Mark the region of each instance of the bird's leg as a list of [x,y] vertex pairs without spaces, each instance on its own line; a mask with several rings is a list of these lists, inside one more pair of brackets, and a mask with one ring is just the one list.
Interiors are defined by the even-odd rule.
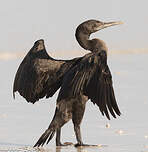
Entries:
[[74,103],[73,106],[72,120],[74,125],[74,129],[77,141],[77,144],[75,145],[76,147],[80,146],[84,146],[83,142],[82,141],[80,126],[84,113],[85,109],[86,101],[89,99],[85,96],[81,96],[77,98]]
[[98,146],[96,145],[92,145],[84,144],[82,141],[81,134],[80,125],[74,125],[74,129],[76,137],[78,143],[74,145],[76,146],[74,147],[87,146]]
[[96,145],[92,145],[84,144],[82,141],[81,134],[80,125],[74,125],[74,129],[76,137],[78,143],[74,145],[76,146],[74,147],[87,146],[85,147],[90,146],[98,146]]
[[74,146],[77,146],[75,147],[83,145],[81,134],[80,127],[80,125],[74,125],[74,129],[76,137],[78,143]]
[[61,140],[61,128],[59,128],[58,130],[57,128],[56,135],[56,146],[66,146],[73,145],[73,143],[69,142],[64,142],[66,143],[62,144],[60,138]]
[[57,129],[56,134],[56,146],[61,146],[62,145],[60,140],[61,132],[61,128],[59,129]]
[[61,140],[60,142],[61,136],[61,128],[59,128],[58,130],[57,128],[56,135],[56,146],[64,146],[64,144],[61,144]]
[[84,144],[82,141],[81,134],[80,125],[74,125],[74,129],[76,137],[78,143],[74,145],[76,146],[74,147],[85,146],[95,146],[97,145],[92,145]]
[[88,97],[84,96],[79,97],[81,98],[77,98],[79,99],[75,101],[73,105],[72,122],[73,120],[75,135],[76,135],[77,143],[75,146],[75,147],[84,146],[95,146],[97,145],[92,145],[84,144],[82,141],[81,132],[80,125],[84,114],[85,108],[86,103],[88,99]]

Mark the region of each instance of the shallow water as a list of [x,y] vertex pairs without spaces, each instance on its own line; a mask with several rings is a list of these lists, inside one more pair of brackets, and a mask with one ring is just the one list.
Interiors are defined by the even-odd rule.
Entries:
[[[56,148],[54,138],[46,147],[39,149],[33,149],[32,147],[39,137],[45,130],[48,126],[53,116],[55,108],[55,102],[57,94],[52,98],[48,99],[44,99],[40,102],[34,105],[26,103],[24,99],[20,95],[16,94],[16,98],[17,99],[13,100],[12,95],[12,88],[14,76],[17,69],[21,61],[21,59],[14,60],[0,61],[1,76],[0,77],[0,94],[1,98],[0,105],[0,152],[9,152],[7,151],[16,152],[43,152],[47,151],[52,152],[94,152],[98,151],[103,152],[148,152],[148,109],[148,67],[147,69],[148,61],[148,54],[126,54],[122,55],[110,55],[108,63],[110,68],[112,72],[115,91],[117,101],[122,113],[121,117],[109,121],[104,117],[103,117],[99,111],[99,109],[90,102],[87,103],[85,114],[82,123],[82,135],[84,143],[91,144],[98,144],[103,146],[95,147],[76,148],[73,146],[64,147],[60,148]],[[62,128],[62,141],[65,142],[67,141],[75,143],[76,142],[72,125],[71,121]]]

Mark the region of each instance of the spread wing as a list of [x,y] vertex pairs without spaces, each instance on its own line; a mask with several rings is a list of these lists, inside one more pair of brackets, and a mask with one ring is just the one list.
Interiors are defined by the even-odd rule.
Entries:
[[33,47],[26,56],[20,65],[17,71],[14,82],[13,89],[13,94],[15,99],[15,93],[17,90],[20,94],[22,96],[29,102],[34,103],[45,96],[47,98],[53,96],[55,92],[59,89],[62,83],[63,77],[64,75],[78,59],[78,58],[71,60],[56,60],[50,57],[47,53],[44,46],[43,42],[39,41],[40,42],[37,41],[34,45]]
[[59,97],[60,99],[70,97],[76,97],[79,95],[83,94],[87,96],[92,102],[98,106],[100,110],[103,115],[105,114],[108,119],[110,119],[109,111],[113,117],[116,118],[116,114],[119,115],[121,114],[116,101],[113,88],[112,82],[112,78],[111,73],[107,64],[107,56],[105,51],[101,51],[100,53],[92,53],[88,55],[85,56],[81,62],[71,69],[65,77],[63,82],[64,82],[60,91]]

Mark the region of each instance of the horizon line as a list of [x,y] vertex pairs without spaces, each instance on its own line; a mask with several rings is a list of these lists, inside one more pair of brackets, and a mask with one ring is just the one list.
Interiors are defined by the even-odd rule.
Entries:
[[[47,51],[50,56],[57,58],[69,57],[73,56],[72,58],[84,55],[88,53],[90,51],[86,50],[75,50],[74,52],[74,50],[70,52],[69,50],[61,50],[56,51]],[[29,52],[24,51],[18,52],[20,51],[13,52],[7,51],[9,52],[0,52],[0,60],[13,60],[25,57],[25,55]],[[123,54],[121,55],[132,54],[148,54],[148,49],[128,49],[126,50],[112,50],[108,51],[108,54],[111,55],[118,55]],[[66,56],[65,54],[66,52]]]

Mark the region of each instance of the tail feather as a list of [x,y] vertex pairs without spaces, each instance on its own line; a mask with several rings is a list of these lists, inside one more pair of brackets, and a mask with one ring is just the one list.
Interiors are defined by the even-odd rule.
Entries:
[[[47,141],[47,144],[49,143],[50,140],[52,139],[55,133],[56,130],[53,128],[50,127],[42,135],[34,146],[34,147],[40,147],[41,146],[43,146],[46,142]],[[47,140],[48,140],[48,141]]]
[[55,131],[53,131],[50,136],[47,142],[48,145],[49,142],[53,137],[55,133]]

